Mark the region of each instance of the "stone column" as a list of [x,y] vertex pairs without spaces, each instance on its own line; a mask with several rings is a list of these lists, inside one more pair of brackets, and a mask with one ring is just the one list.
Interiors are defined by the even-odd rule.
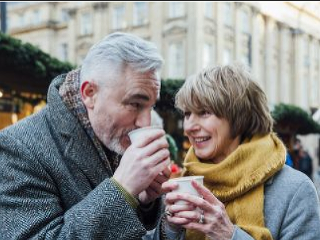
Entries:
[[162,2],[148,2],[149,13],[148,17],[148,21],[150,26],[151,36],[151,41],[155,43],[156,44],[158,48],[160,53],[164,56],[164,51],[163,30],[164,27],[163,22],[165,19],[163,12],[164,5],[168,3]]
[[273,67],[273,44],[274,38],[272,28],[273,23],[273,19],[269,18],[266,18],[266,23],[265,40],[266,38],[265,47],[265,68],[266,66],[265,73],[265,77],[266,81],[265,86],[266,93],[269,101],[272,105],[276,104],[276,97],[275,82],[274,75],[275,75]]
[[254,8],[253,8],[251,21],[252,23],[252,32],[251,30],[252,36],[252,72],[256,80],[261,87],[264,88],[263,78],[261,75],[261,70],[263,67],[260,63],[260,55],[259,57],[260,51],[259,47],[260,42],[259,35],[259,28],[260,28],[258,20],[258,11]]
[[217,63],[222,64],[223,62],[223,54],[224,44],[225,46],[223,39],[224,39],[223,22],[223,7],[224,2],[217,2],[216,20],[217,26],[216,30],[217,34],[216,34],[217,58]]
[[320,105],[320,43],[319,39],[316,41],[315,42],[317,50],[316,53],[318,54],[316,60],[317,58],[315,69],[316,67],[317,79],[316,77],[317,86],[316,86],[318,89],[318,95],[317,104],[319,109]]
[[289,79],[291,75],[290,71],[290,67],[288,65],[288,53],[290,46],[290,39],[287,38],[287,27],[281,23],[279,32],[280,36],[280,44],[279,48],[280,52],[279,57],[279,77],[280,77],[278,86],[280,89],[279,101],[285,103],[289,103],[290,101],[290,79]]
[[294,61],[293,76],[294,84],[293,82],[294,87],[294,91],[293,104],[297,105],[298,106],[303,106],[302,103],[302,94],[301,92],[303,88],[302,85],[302,74],[303,58],[301,49],[302,47],[302,42],[301,37],[302,37],[300,33],[294,30],[293,32],[294,46]]
[[202,57],[201,59],[203,49],[204,41],[204,21],[203,23],[204,18],[202,8],[203,3],[197,2],[187,2],[186,8],[187,14],[187,31],[186,52],[187,56],[186,57],[187,62],[186,63],[186,72],[188,76],[197,72],[202,68]]
[[235,56],[235,60],[239,61],[241,59],[242,51],[242,29],[243,26],[242,25],[241,13],[242,9],[241,10],[242,3],[240,2],[235,2],[234,5],[234,14],[235,18],[234,27],[234,43],[235,49],[234,48]]
[[76,23],[76,16],[77,10],[74,8],[69,10],[69,18],[70,16],[68,27],[68,61],[72,62],[70,63],[75,63],[77,62],[76,55],[76,41],[77,33],[76,28],[77,30]]
[[94,3],[93,4],[93,42],[95,43],[99,41],[105,36],[108,34],[108,27],[109,23],[107,19],[107,14],[109,3],[107,2],[96,2]]
[[319,90],[317,88],[317,83],[315,77],[315,72],[316,74],[315,67],[315,50],[316,42],[314,38],[313,37],[309,43],[310,45],[309,52],[310,70],[309,76],[310,76],[309,88],[308,90],[310,98],[309,99],[310,107],[316,107],[318,102],[318,94]]

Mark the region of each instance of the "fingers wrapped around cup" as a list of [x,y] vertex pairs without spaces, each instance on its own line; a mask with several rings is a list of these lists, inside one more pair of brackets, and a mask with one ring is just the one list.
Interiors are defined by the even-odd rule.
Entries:
[[204,213],[201,213],[200,216],[198,223],[203,224],[205,223],[205,218]]

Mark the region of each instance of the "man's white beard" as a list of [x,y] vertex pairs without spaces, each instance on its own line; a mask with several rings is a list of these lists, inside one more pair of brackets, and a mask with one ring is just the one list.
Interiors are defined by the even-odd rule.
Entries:
[[107,147],[108,149],[117,153],[118,154],[123,155],[126,149],[125,149],[121,146],[119,138],[114,138],[112,139],[111,139]]

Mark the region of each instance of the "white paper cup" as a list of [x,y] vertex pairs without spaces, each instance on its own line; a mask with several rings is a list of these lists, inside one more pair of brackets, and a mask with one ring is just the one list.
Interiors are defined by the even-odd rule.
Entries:
[[[188,177],[184,177],[174,178],[170,179],[169,182],[174,182],[178,183],[179,187],[171,192],[175,192],[182,193],[187,193],[201,197],[201,196],[191,184],[191,180],[195,180],[198,184],[203,185],[203,180],[204,176],[186,176]],[[184,205],[188,203],[187,202],[182,200],[181,201],[177,201],[176,204]]]
[[128,133],[128,135],[130,139],[131,143],[132,143],[140,139],[144,139],[146,133],[150,133],[148,132],[156,130],[161,129],[160,127],[156,126],[147,126],[149,127],[144,127],[136,129]]
[[[145,134],[150,132],[151,131],[159,130],[164,128],[157,126],[146,126],[148,127],[144,127],[136,129],[128,133],[128,135],[132,144],[134,142],[145,138]],[[168,165],[168,169],[170,170],[170,165]],[[161,171],[160,175],[164,175]],[[164,137],[166,136],[161,136]]]

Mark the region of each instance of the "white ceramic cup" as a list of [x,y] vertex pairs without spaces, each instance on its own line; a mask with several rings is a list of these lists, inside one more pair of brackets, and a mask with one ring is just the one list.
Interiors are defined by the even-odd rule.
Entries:
[[145,134],[155,130],[161,129],[160,127],[156,126],[146,126],[148,127],[144,127],[136,129],[128,133],[128,135],[130,139],[131,143],[132,143],[140,139],[143,139],[145,136]]
[[[171,192],[187,193],[201,197],[194,187],[191,184],[191,180],[195,180],[198,184],[203,185],[203,180],[204,176],[187,176],[185,177],[173,178],[168,181],[171,182],[175,182],[179,185],[177,189],[176,189]],[[187,202],[182,200],[181,201],[177,201],[176,204],[184,205],[188,203]]]

